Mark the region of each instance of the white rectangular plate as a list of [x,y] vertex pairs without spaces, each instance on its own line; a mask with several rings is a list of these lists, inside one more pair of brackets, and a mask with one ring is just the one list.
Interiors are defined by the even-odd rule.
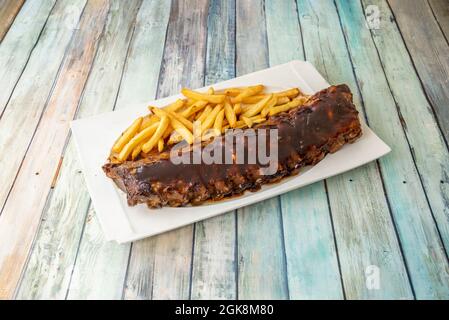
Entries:
[[[114,240],[120,243],[124,243],[151,236],[205,219],[276,196],[289,191],[344,172],[372,161],[388,153],[391,149],[363,123],[363,136],[353,144],[345,145],[340,151],[328,155],[314,167],[305,168],[299,175],[287,178],[276,184],[263,186],[261,190],[255,193],[249,192],[240,197],[194,207],[149,209],[144,205],[129,207],[126,201],[126,195],[116,187],[112,180],[106,177],[101,168],[109,154],[110,148],[118,135],[138,116],[146,114],[148,104],[162,106],[175,100],[181,96],[177,95],[139,105],[132,105],[125,109],[99,115],[94,117],[73,121],[72,130],[79,154],[87,186],[97,215],[101,224],[107,240]],[[309,62],[293,61],[292,62],[267,69],[213,85],[215,89],[238,86],[246,86],[260,83],[279,90],[298,86],[305,93],[311,94],[330,86]]]

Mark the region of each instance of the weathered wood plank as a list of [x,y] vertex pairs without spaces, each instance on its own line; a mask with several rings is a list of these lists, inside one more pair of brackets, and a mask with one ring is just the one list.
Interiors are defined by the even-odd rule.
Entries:
[[[66,6],[70,5],[72,9],[70,14],[72,19],[78,19],[85,5],[86,0],[65,0],[57,3],[45,27],[38,43],[33,51],[20,80],[17,84],[6,108],[0,120],[0,164],[0,207],[3,206],[35,130],[52,89],[61,62],[76,25],[67,25],[67,18]],[[50,55],[51,61],[47,60]],[[43,64],[47,67],[42,68]],[[16,134],[20,131],[20,135]]]
[[[135,26],[125,65],[115,108],[119,109],[126,108],[129,104],[148,101],[154,98],[162,57],[167,24],[170,11],[170,3],[165,1],[154,1],[144,0],[137,15]],[[97,219],[91,219],[86,224],[68,296],[69,299],[79,299],[87,296],[93,298],[116,299],[123,297],[123,289],[131,245],[121,245],[111,242],[106,242]],[[91,277],[91,269],[96,270],[108,270],[104,273],[100,272]],[[105,285],[110,291],[104,290]],[[109,108],[113,107],[112,103]]]
[[394,14],[398,25],[422,83],[435,112],[447,143],[449,139],[449,97],[448,83],[449,73],[449,46],[432,14],[429,4],[425,1],[417,1],[412,5],[403,1],[391,0],[389,3]]
[[[280,197],[283,221],[289,294],[291,299],[343,299],[343,293],[331,220],[324,182],[320,182],[310,186],[293,191]],[[294,0],[279,2],[272,0],[265,1],[270,65],[285,63],[295,59],[304,59],[304,54],[296,4]]]
[[[190,225],[158,236],[143,240],[133,245],[127,279],[125,298],[144,299],[189,299],[193,235],[193,226]],[[161,71],[157,96],[162,97],[179,92],[182,85],[195,88],[203,85],[207,28],[208,2],[204,0],[192,1],[184,0],[182,1],[174,1],[172,4]],[[152,279],[148,285],[144,285],[148,278]],[[152,269],[147,268],[150,261],[153,265]],[[127,290],[133,288],[138,290]]]
[[[236,295],[235,240],[236,242],[235,212],[231,212],[196,224],[192,268],[191,299],[235,299]],[[235,77],[235,0],[227,1],[211,0],[209,6],[207,37],[207,46],[205,80],[206,85],[229,79]]]
[[[129,256],[129,245],[119,245],[114,242],[109,242],[105,241],[103,233],[92,206],[91,205],[87,215],[85,229],[79,249],[78,255],[66,299],[120,299],[122,295],[122,288],[126,270],[126,266]],[[110,260],[110,264],[103,263]],[[119,267],[116,266],[119,262]]]
[[97,49],[97,41],[102,33],[108,8],[108,1],[96,0],[88,3],[79,24],[79,29],[74,35],[60,69],[53,91],[46,108],[14,184],[0,216],[0,234],[5,236],[0,245],[0,297],[11,297],[17,284],[39,224],[42,211],[46,201],[46,194],[51,186],[69,130],[69,123],[76,111],[81,94]]
[[[282,228],[279,198],[278,197],[238,210],[237,219],[238,238],[237,242],[238,246],[238,299],[285,299],[289,297],[288,292]],[[237,75],[245,74],[268,67],[268,49],[263,1],[256,1],[238,0],[236,6],[236,18],[237,32],[236,39],[237,61]]]
[[10,29],[8,36],[2,42],[0,46],[0,86],[2,89],[0,92],[0,115],[1,115],[21,74],[24,69],[33,50],[50,13],[55,4],[55,0],[47,1],[29,1],[25,3]]
[[[414,159],[440,232],[447,253],[449,254],[449,185],[447,180],[449,176],[449,154],[443,137],[435,121],[431,107],[427,100],[401,37],[388,6],[384,1],[370,1],[379,7],[381,15],[381,29],[372,29],[372,35],[381,60],[391,90],[403,120],[403,127],[413,152]],[[366,7],[369,2],[363,1]]]
[[[350,54],[354,65],[355,74],[364,100],[367,117],[371,127],[392,147],[393,151],[388,155],[379,160],[380,166],[387,195],[406,261],[416,297],[420,299],[449,298],[449,286],[448,261],[440,238],[418,173],[402,125],[405,121],[398,116],[396,102],[403,102],[405,98],[395,101],[386,78],[370,32],[366,27],[361,3],[337,1],[340,18]],[[396,87],[396,94],[407,94],[400,87]],[[428,128],[421,128],[421,133]],[[379,97],[383,98],[379,105]]]
[[433,14],[435,17],[438,24],[446,39],[447,42],[449,38],[449,4],[447,0],[428,0],[430,6]]
[[[69,137],[58,179],[43,214],[41,223],[28,264],[23,276],[17,298],[22,299],[64,299],[67,293],[90,200],[82,174],[80,165],[73,140]],[[83,117],[112,110],[120,83],[123,68],[136,17],[141,1],[130,1],[126,3],[118,0],[112,0],[103,37],[101,38],[95,60],[84,90],[83,98],[79,105],[77,117]],[[125,260],[129,257],[125,254]]]
[[[394,298],[413,298],[412,293],[386,200],[384,194],[380,175],[375,164],[371,164],[330,179],[326,181],[334,226],[344,288],[346,297],[352,299],[377,298],[381,299]],[[305,55],[330,83],[348,83],[354,95],[354,101],[364,119],[364,111],[362,107],[362,102],[353,73],[350,60],[334,3],[324,1],[298,1],[298,10],[303,34]],[[371,264],[380,267],[382,279],[380,290],[369,290],[366,285],[366,278],[365,271]]]
[[0,3],[0,44],[4,37],[10,28],[11,24],[13,23],[16,16],[20,10],[25,0],[1,0]]

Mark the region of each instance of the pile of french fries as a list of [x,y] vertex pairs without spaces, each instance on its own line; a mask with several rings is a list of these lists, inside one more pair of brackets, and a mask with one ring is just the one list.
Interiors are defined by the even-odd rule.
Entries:
[[309,97],[303,94],[297,87],[284,91],[272,93],[264,93],[265,86],[260,85],[232,88],[216,91],[211,86],[205,94],[184,88],[181,92],[186,99],[179,99],[173,103],[162,108],[149,106],[150,114],[135,120],[118,139],[113,146],[110,157],[111,161],[120,163],[129,160],[134,160],[142,153],[148,153],[154,149],[162,152],[167,145],[171,145],[184,140],[191,145],[195,141],[204,141],[223,133],[228,129],[251,127],[255,124],[266,121],[268,116],[272,116],[303,105]]

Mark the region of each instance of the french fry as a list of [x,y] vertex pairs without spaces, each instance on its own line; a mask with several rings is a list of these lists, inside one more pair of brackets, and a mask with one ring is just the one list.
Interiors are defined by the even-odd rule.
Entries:
[[277,97],[276,105],[282,105],[287,103],[291,101],[290,100],[288,97]]
[[181,113],[182,116],[186,118],[188,118],[192,115],[203,109],[207,106],[208,102],[203,100],[199,100],[201,101],[197,101],[192,105],[182,112]]
[[171,104],[163,108],[164,110],[171,111],[175,112],[184,106],[185,102],[184,100],[180,99],[178,99],[178,100]]
[[292,89],[291,89],[275,93],[276,96],[279,97],[285,97],[292,98],[296,96],[300,93],[300,90],[298,88],[294,88]]
[[136,147],[143,142],[145,142],[148,138],[152,136],[153,134],[157,129],[159,125],[159,122],[157,122],[140,132],[131,139],[124,147],[121,151],[118,158],[121,161],[126,161],[126,160],[132,151]]
[[205,100],[211,103],[217,104],[223,102],[226,96],[224,95],[213,95],[200,93],[186,88],[183,88],[181,91],[183,95],[189,98],[196,100]]
[[233,97],[237,96],[239,94],[246,89],[245,87],[241,88],[236,87],[234,88],[228,88],[223,90],[217,91],[216,90],[215,94],[222,94]]
[[264,94],[258,94],[260,95],[256,95],[243,98],[242,101],[244,103],[250,104],[254,104],[265,98],[268,95]]
[[253,124],[253,121],[249,118],[245,116],[241,116],[240,119],[243,120],[243,121],[247,126],[251,128]]
[[206,92],[210,95],[212,95],[216,92],[215,91],[213,87],[209,87],[208,91]]
[[247,97],[255,95],[262,91],[264,88],[264,86],[262,85],[255,85],[257,86],[252,86],[248,87],[241,92],[240,94],[235,97],[231,98],[231,103],[235,103],[242,102],[243,99]]
[[262,115],[260,116],[266,117],[268,115],[270,108],[274,107],[276,104],[279,98],[276,97],[276,96],[272,96],[274,97],[269,101],[267,103],[260,113]]
[[283,105],[279,106],[272,107],[269,111],[269,115],[272,116],[277,114],[283,112],[287,111],[300,105],[301,105],[301,101],[299,100],[293,100]]
[[214,125],[213,127],[216,135],[220,135],[221,133],[221,129],[223,125],[223,123],[225,111],[223,108],[218,114],[215,120]]
[[208,129],[210,129],[213,125],[217,116],[220,111],[222,107],[222,105],[221,104],[217,104],[202,123],[201,132],[203,133]]
[[196,120],[201,122],[202,124],[204,121],[212,110],[212,107],[209,105],[208,105]]
[[140,117],[134,121],[131,125],[132,126],[128,127],[118,140],[117,140],[112,149],[112,151],[119,153],[129,141],[133,138],[140,128],[141,125],[144,118]]
[[224,107],[224,111],[226,118],[229,123],[231,127],[234,127],[237,120],[235,111],[234,110],[228,99],[225,102]]
[[141,142],[143,143],[140,143],[137,147],[133,149],[131,156],[131,159],[134,160],[138,157],[137,156],[141,153],[142,149],[142,147],[145,142]]
[[187,143],[192,144],[193,142],[193,136],[191,132],[180,122],[176,119],[175,118],[171,118],[170,121],[171,125],[174,129]]
[[158,140],[158,151],[161,152],[163,151],[164,147],[164,140],[165,139],[161,138]]
[[189,120],[178,114],[170,111],[167,111],[168,115],[172,118],[174,118],[180,122],[191,131],[193,130],[193,124]]
[[165,116],[162,116],[158,126],[154,134],[150,139],[149,141],[145,143],[142,147],[142,151],[146,153],[147,153],[152,150],[152,149],[158,142],[164,133],[170,122],[169,118],[167,115],[163,115]]
[[241,103],[236,103],[233,108],[235,114],[238,115],[242,112],[242,110]]
[[268,95],[264,98],[255,104],[251,105],[250,106],[243,114],[243,116],[247,117],[251,117],[261,112],[268,103],[274,99],[276,99],[273,94],[269,95]]

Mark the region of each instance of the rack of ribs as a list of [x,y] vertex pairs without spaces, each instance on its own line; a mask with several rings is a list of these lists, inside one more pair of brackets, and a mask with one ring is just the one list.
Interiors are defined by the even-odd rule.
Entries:
[[[297,174],[302,167],[316,164],[329,153],[334,153],[345,144],[354,142],[362,133],[357,111],[352,101],[352,94],[346,84],[329,87],[311,96],[304,105],[269,118],[264,122],[253,127],[255,132],[268,129],[277,129],[277,170],[271,174],[262,174],[262,163],[239,163],[211,164],[202,163],[192,164],[175,164],[170,159],[170,149],[161,153],[153,152],[134,160],[121,163],[108,162],[103,167],[104,172],[127,194],[127,201],[130,206],[145,202],[150,208],[165,206],[175,207],[200,204],[206,201],[214,201],[242,194],[247,190],[256,191],[264,184],[278,181],[285,177]],[[218,137],[218,145],[225,145],[225,137]],[[245,150],[250,148],[243,138],[243,146]],[[193,153],[193,146],[188,152]]]

